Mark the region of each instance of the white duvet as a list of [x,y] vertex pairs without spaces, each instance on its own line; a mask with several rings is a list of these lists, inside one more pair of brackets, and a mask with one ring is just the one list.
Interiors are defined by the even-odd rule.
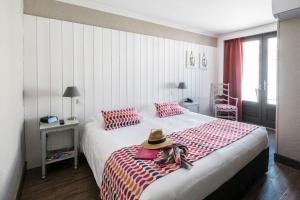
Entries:
[[[252,160],[268,146],[268,136],[265,128],[260,127],[245,137],[225,147],[220,149],[205,157],[193,163],[193,168],[189,171],[184,169],[180,169],[156,181],[147,187],[143,192],[140,198],[142,200],[161,200],[187,199],[191,200],[196,199],[203,199],[232,177]],[[152,128],[162,128],[165,134],[170,134],[175,131],[183,130],[206,123],[214,119],[214,118],[186,111],[185,114],[165,118],[151,117],[145,117],[140,124],[110,131],[105,131],[102,124],[99,119],[86,124],[82,139],[81,147],[93,172],[96,181],[99,187],[101,186],[102,176],[106,159],[115,151],[123,147],[129,146],[142,143],[148,136]]]

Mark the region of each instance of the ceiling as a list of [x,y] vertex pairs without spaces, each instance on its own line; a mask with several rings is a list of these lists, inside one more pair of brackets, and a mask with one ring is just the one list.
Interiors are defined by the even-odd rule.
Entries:
[[151,22],[199,33],[216,36],[228,33],[275,22],[275,20],[272,14],[272,0],[61,0],[61,1],[73,4],[96,9],[121,15],[135,18]]

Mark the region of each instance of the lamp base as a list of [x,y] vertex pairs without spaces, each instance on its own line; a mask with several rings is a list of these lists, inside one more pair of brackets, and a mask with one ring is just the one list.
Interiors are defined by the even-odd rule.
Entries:
[[70,117],[66,119],[72,121],[77,119],[77,118],[73,116],[74,117]]

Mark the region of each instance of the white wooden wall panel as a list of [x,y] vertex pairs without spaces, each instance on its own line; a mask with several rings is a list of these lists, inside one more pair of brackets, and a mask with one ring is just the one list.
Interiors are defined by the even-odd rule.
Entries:
[[134,105],[141,106],[141,35],[139,34],[134,34],[134,41],[133,45],[134,51],[134,78],[133,76],[134,84]]
[[122,32],[121,30],[119,39],[120,43],[119,50],[120,58],[119,81],[120,97],[119,95],[120,107],[125,107],[128,105],[127,90],[127,36],[126,32]]
[[111,100],[111,104],[113,109],[116,109],[120,107],[120,62],[120,40],[119,31],[113,30],[112,29],[111,48],[112,52],[111,57],[111,90],[110,88],[112,95]]
[[62,111],[62,101],[63,87],[62,82],[63,84],[62,71],[63,70],[62,63],[62,32],[61,27],[62,22],[57,20],[50,19],[50,60],[51,70],[50,68],[51,73],[50,78],[51,76],[51,107],[51,115],[53,115],[57,116],[60,118],[64,117],[63,116]]
[[[50,114],[65,118],[71,116],[70,99],[62,97],[65,87],[73,85],[77,86],[81,95],[75,105],[74,112],[82,123],[87,122],[102,110],[115,109],[130,106],[141,107],[155,102],[178,101],[189,96],[200,103],[200,111],[205,114],[210,114],[210,84],[216,81],[216,48],[167,39],[120,31],[51,19],[25,15],[24,20],[25,31],[24,36],[24,83],[26,150],[29,169],[40,165],[40,140],[38,128],[39,117]],[[205,52],[208,59],[208,69],[204,71],[199,69],[199,61],[195,70],[186,68],[186,50],[192,50],[198,61],[199,54]],[[59,141],[49,138],[48,149],[72,145],[69,134],[64,134]],[[177,84],[182,81],[186,81],[188,89],[182,91],[177,89]]]
[[164,85],[164,40],[163,38],[159,38],[158,41],[159,48],[158,51],[159,52],[158,55],[159,65],[158,69],[159,79],[158,78],[159,84],[158,91],[159,97],[159,101],[162,102],[164,101],[164,92],[163,90],[165,86]]
[[169,87],[168,82],[169,84],[169,80],[170,74],[169,76],[170,71],[169,70],[170,54],[169,49],[170,51],[170,40],[168,39],[164,39],[164,78],[163,76],[164,84],[163,88],[164,94],[164,100],[165,102],[170,101],[170,96]]
[[40,155],[41,150],[40,139],[38,128],[38,92],[37,88],[38,84],[37,77],[37,28],[37,18],[25,15],[24,18],[24,27],[26,27],[24,31],[24,68],[25,66],[24,75],[24,101],[25,123],[25,127],[26,155],[26,159],[28,162],[29,167],[39,166],[40,162]]
[[134,34],[132,33],[126,33],[127,37],[127,43],[126,41],[127,50],[126,54],[127,60],[127,65],[126,63],[127,69],[127,76],[126,74],[127,82],[127,105],[134,105],[134,98],[135,100],[134,93]]
[[102,37],[103,39],[102,30],[103,32],[102,28],[96,27],[94,29],[94,72],[93,76],[94,82],[94,101],[95,99],[94,106],[95,111],[99,111],[101,107],[103,104],[103,64],[102,66],[103,54],[103,42]]
[[153,55],[154,57],[153,78],[153,86],[152,84],[153,90],[153,102],[156,102],[160,100],[159,97],[159,38],[154,37],[153,39],[154,41]]
[[[197,90],[196,91],[196,96],[199,97],[200,97],[201,87],[197,87],[198,85],[202,85],[200,83],[201,74],[204,72],[200,70],[199,69],[196,73],[196,77],[197,77],[195,81],[196,83],[195,82]],[[197,55],[196,55],[198,59],[202,59],[201,58],[201,47],[202,46],[198,45],[195,47],[197,50]],[[201,62],[201,60],[199,60],[198,62],[198,66]]]
[[37,18],[37,64],[38,70],[37,68],[38,88],[38,116],[40,117],[44,116],[44,113],[50,113],[50,104],[51,106],[50,97],[50,80],[51,76],[49,76],[51,67],[50,66],[50,48],[49,37],[50,39],[49,32],[49,19],[42,18],[38,17],[40,18]]
[[141,52],[140,59],[140,94],[141,98],[140,100],[141,106],[147,105],[148,93],[147,94],[148,82],[148,75],[151,76],[151,74],[147,74],[148,62],[148,55],[147,57],[148,51],[148,45],[146,36],[142,35],[140,41],[141,41],[140,52]]
[[[71,86],[74,84],[74,32],[73,23],[64,21],[61,21],[61,35],[62,40],[61,44],[62,58],[62,94],[63,94],[66,88],[66,87]],[[48,138],[48,148],[51,150],[63,147],[65,143],[66,147],[72,146],[73,142],[69,139],[72,137],[71,133],[64,133],[66,134],[61,134],[58,136],[56,135],[52,135],[52,136]],[[63,118],[67,118],[71,116],[71,99],[68,97],[64,97],[66,98],[62,98],[62,110]],[[41,115],[45,117],[45,114]],[[59,137],[59,139],[54,138]]]
[[[183,67],[183,82],[184,80],[188,89],[184,90],[183,93],[183,98],[187,98],[185,97],[189,96],[189,89],[190,91],[189,80],[190,80],[188,76],[188,71],[189,71],[186,67]],[[183,42],[183,47],[182,52],[184,55],[183,59],[183,63],[181,63],[185,66],[186,64],[186,51],[188,51],[188,47],[186,42]]]
[[[178,54],[179,58],[179,82],[185,81],[184,80],[184,71],[185,67],[181,67],[185,65],[185,61],[184,56],[180,56],[183,55],[184,55],[184,44],[183,42],[179,42]],[[180,90],[178,91],[179,93],[179,99],[183,99],[184,97],[183,98],[184,91]]]
[[153,97],[154,81],[154,42],[153,37],[148,36],[150,37],[145,37],[147,44],[147,52],[146,61],[147,65],[146,69],[147,87],[147,91],[146,89],[147,95],[147,103],[145,104],[149,104],[154,101],[155,101]]
[[175,84],[180,82],[179,77],[179,66],[180,68],[179,63],[179,56],[180,58],[179,51],[179,43],[177,42],[175,42],[174,51],[174,68],[175,66],[174,73],[174,86],[175,88],[173,88],[174,92],[174,96],[175,100],[179,100],[179,91],[180,90],[176,89],[176,87],[179,85]]
[[175,59],[174,49],[174,45],[175,41],[174,40],[170,40],[169,47],[169,79],[168,83],[169,91],[169,97],[170,97],[169,101],[174,101],[178,100],[174,98],[174,93],[176,86],[172,84],[175,84],[175,63],[174,59]]
[[83,79],[84,77],[85,103],[85,118],[86,120],[90,120],[94,112],[94,34],[93,27],[91,26],[84,25],[84,75]]
[[[194,72],[190,69],[186,69],[187,75],[188,75],[186,81],[187,79],[187,84],[188,82],[187,86],[189,89],[187,90],[188,94],[187,92],[188,97],[192,97],[192,89],[193,91],[192,84],[192,72]],[[188,43],[186,43],[188,51],[189,51],[190,53],[191,49],[192,44]]]
[[111,67],[112,61],[111,55],[112,53],[112,49],[111,45],[112,41],[112,30],[108,29],[104,28],[106,29],[103,29],[103,88],[103,99],[104,97],[103,109],[111,109],[112,105],[111,104],[112,92],[111,88],[112,84],[111,85],[112,78],[111,71],[112,65]]
[[[191,89],[192,93],[192,96],[191,94],[192,98],[193,98],[197,97],[196,92],[198,88],[196,82],[197,84],[197,78],[198,80],[197,73],[200,70],[193,70],[195,71],[190,71],[192,72],[191,75],[192,91]],[[194,56],[197,58],[198,55],[198,50],[197,45],[193,44],[191,45],[191,49],[194,53]],[[196,67],[200,66],[199,65],[198,59],[197,59],[196,60]]]
[[[73,24],[70,22],[62,21],[62,64],[63,68],[62,72],[63,78],[63,93],[65,89],[65,88],[69,86],[73,85],[73,70],[74,66],[73,63],[74,59],[73,50],[74,46],[73,31]],[[71,102],[70,98],[63,98],[63,117],[66,118],[70,116],[71,114]]]
[[[77,86],[80,93],[80,96],[76,99],[78,99],[78,103],[75,107],[75,113],[78,117],[80,121],[85,121],[85,92],[85,88],[84,69],[85,71],[84,64],[84,25],[75,23],[74,26],[74,85],[76,85]],[[62,90],[64,89],[63,87]]]

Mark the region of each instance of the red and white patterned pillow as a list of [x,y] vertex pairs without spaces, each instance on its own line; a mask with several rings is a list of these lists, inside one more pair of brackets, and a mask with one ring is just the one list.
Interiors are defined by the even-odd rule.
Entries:
[[158,113],[158,116],[161,118],[176,115],[183,114],[183,110],[179,105],[179,104],[175,102],[172,102],[168,103],[155,103],[155,106]]
[[137,110],[133,107],[129,108],[127,108],[118,110],[110,111],[101,111],[104,119],[105,126],[105,130],[110,130],[128,126],[133,125],[140,123],[140,117],[137,112]]

